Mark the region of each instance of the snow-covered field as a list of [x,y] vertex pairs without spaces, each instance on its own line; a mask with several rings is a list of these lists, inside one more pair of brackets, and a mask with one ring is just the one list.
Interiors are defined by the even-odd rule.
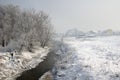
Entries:
[[70,47],[69,51],[65,54],[64,59],[59,63],[59,67],[57,67],[57,76],[56,80],[120,80],[120,36],[110,36],[108,37],[103,37],[87,38],[83,38],[78,39],[72,38],[65,38],[64,41]]

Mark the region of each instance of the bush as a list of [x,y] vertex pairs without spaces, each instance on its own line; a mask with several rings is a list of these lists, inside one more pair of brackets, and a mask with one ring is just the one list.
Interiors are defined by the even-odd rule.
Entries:
[[[39,46],[43,47],[48,46],[50,41],[51,41],[52,31],[52,27],[51,22],[49,16],[42,11],[38,12],[37,12],[34,10],[21,10],[18,6],[8,5],[0,5],[0,44],[2,47],[6,47],[10,44],[11,46],[11,44],[15,46],[16,45],[18,46],[16,47],[12,47],[12,46],[9,48],[14,48],[20,51],[20,50],[25,49],[31,51],[33,47],[38,45]],[[38,43],[37,45],[35,44]],[[12,40],[12,44],[11,42]]]

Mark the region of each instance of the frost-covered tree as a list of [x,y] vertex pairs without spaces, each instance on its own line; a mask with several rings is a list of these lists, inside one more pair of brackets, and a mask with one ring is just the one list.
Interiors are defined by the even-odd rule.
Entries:
[[12,39],[13,38],[12,33],[14,29],[15,23],[17,19],[17,15],[19,12],[19,10],[17,6],[7,5],[9,6],[0,6],[0,15],[1,13],[0,18],[1,16],[0,20],[1,24],[0,23],[1,35],[1,41],[0,41],[3,47],[7,46],[11,38]]
[[[31,51],[34,46],[39,46],[43,47],[48,46],[49,43],[51,39],[52,33],[52,27],[49,16],[42,11],[38,12],[37,12],[34,10],[21,10],[18,6],[8,5],[0,5],[0,44],[2,47],[6,47],[10,45],[10,44],[14,45],[14,48],[19,50],[26,49],[30,51]],[[11,46],[10,48],[12,48]]]

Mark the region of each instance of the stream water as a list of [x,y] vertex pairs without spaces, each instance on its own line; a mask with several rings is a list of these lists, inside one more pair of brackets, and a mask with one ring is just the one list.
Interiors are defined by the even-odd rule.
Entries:
[[54,60],[55,55],[53,51],[50,52],[50,54],[49,52],[47,56],[45,60],[44,58],[44,61],[40,63],[39,64],[39,65],[32,69],[25,71],[20,75],[22,76],[17,77],[16,80],[37,80],[46,72],[52,70],[52,67],[53,69],[55,62],[55,58]]

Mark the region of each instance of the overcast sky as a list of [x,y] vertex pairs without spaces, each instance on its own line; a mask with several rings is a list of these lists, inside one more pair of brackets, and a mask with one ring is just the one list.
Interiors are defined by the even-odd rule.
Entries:
[[42,10],[50,15],[50,16],[52,20],[52,24],[53,24],[56,31],[57,32],[63,32],[70,28],[79,28],[77,29],[85,31],[92,30],[102,30],[107,29],[120,30],[120,0],[0,0],[0,3],[3,4],[11,4],[18,5],[22,8],[28,9],[33,8],[37,10]]

